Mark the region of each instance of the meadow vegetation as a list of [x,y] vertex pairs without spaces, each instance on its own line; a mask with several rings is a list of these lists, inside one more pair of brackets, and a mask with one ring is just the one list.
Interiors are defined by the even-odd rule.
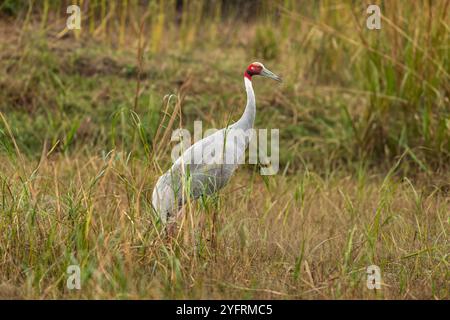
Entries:
[[[450,128],[449,1],[378,1],[383,14],[381,31],[366,29],[366,1],[203,1],[104,1],[16,1],[6,0],[0,3],[0,298],[77,298],[164,299],[168,298],[307,299],[449,299]],[[257,104],[256,128],[280,129],[280,171],[274,176],[260,176],[258,166],[244,164],[220,194],[186,204],[176,237],[170,241],[161,236],[161,226],[151,207],[151,193],[158,176],[171,166],[172,131],[180,126],[192,130],[194,120],[203,120],[203,129],[220,128],[240,117],[246,100],[242,77],[247,64],[259,60],[285,80],[281,85],[262,79],[254,79]],[[65,30],[67,4],[78,3],[82,9],[82,30]],[[82,290],[67,290],[67,268],[71,264],[81,265]],[[381,267],[382,290],[368,290],[366,269],[370,264]]]

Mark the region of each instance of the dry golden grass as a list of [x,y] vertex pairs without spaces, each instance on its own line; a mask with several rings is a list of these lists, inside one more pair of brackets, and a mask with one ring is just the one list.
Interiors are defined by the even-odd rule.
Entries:
[[[241,169],[216,199],[192,203],[186,207],[176,239],[160,238],[157,220],[152,216],[149,200],[156,173],[138,159],[126,163],[126,155],[111,153],[107,158],[79,156],[42,158],[40,163],[27,162],[21,170],[7,159],[1,160],[2,184],[2,216],[0,221],[2,262],[1,269],[2,297],[14,291],[16,297],[27,298],[275,298],[329,299],[333,298],[448,299],[448,226],[449,198],[438,188],[424,187],[424,183],[361,173],[359,178],[348,176],[321,177],[312,171],[295,176],[274,176],[267,187],[257,173]],[[68,264],[80,264],[82,272],[82,290],[69,291],[66,287],[66,268]],[[366,289],[366,267],[373,264],[381,266],[383,288],[377,292]]]

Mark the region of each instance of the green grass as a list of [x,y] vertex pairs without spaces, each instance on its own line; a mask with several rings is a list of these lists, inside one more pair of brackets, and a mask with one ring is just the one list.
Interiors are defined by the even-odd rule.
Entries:
[[[0,25],[0,298],[191,298],[448,299],[449,164],[450,156],[449,64],[447,15],[448,1],[424,2],[383,2],[382,31],[365,30],[365,6],[329,1],[298,7],[296,1],[259,1],[257,15],[246,20],[238,15],[235,7],[210,7],[203,1],[184,9],[177,25],[173,3],[150,1],[144,9],[131,0],[126,11],[97,0],[80,33],[59,34],[65,24],[62,0],[31,8],[7,2],[0,10],[5,17]],[[150,206],[151,192],[158,176],[170,166],[171,131],[181,125],[192,131],[194,120],[203,120],[203,129],[220,128],[240,117],[246,100],[241,76],[246,66],[257,59],[285,79],[281,86],[259,78],[254,80],[257,102],[256,128],[280,128],[280,173],[263,179],[255,166],[243,165],[221,193],[187,205],[179,222],[179,234],[170,241],[161,237],[161,227]],[[66,267],[78,263],[82,272],[82,290],[72,292],[66,288]],[[381,268],[383,287],[377,292],[366,289],[366,268],[373,263]],[[144,21],[141,37],[142,62],[138,60],[139,19]],[[198,14],[204,15],[202,28],[198,26]]]

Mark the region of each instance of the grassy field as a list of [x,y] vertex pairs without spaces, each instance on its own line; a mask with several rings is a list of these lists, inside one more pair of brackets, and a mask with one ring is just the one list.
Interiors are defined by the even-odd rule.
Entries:
[[[82,9],[82,30],[65,30],[67,1],[44,1],[39,2],[5,1],[0,6],[0,298],[65,299],[87,298],[126,299],[449,299],[450,149],[449,1],[379,1],[383,14],[381,30],[366,30],[367,2],[303,1],[213,1],[78,1]],[[181,126],[192,131],[194,120],[203,120],[203,128],[221,128],[240,117],[246,100],[242,77],[246,66],[258,60],[285,79],[281,85],[262,79],[254,79],[257,104],[256,128],[280,129],[280,171],[277,175],[261,177],[258,166],[243,165],[219,195],[188,204],[179,222],[179,233],[171,240],[161,237],[161,226],[151,207],[151,193],[158,176],[171,166],[171,131]],[[382,289],[368,290],[366,268],[372,264],[381,268]],[[81,290],[69,290],[66,285],[68,265],[81,266]]]

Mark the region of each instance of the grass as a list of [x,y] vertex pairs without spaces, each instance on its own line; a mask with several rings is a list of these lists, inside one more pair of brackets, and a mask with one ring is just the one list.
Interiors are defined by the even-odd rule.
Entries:
[[[6,159],[2,163],[2,197],[1,246],[3,254],[2,285],[15,290],[13,297],[34,298],[343,298],[448,298],[446,287],[448,272],[448,197],[437,189],[420,187],[406,178],[400,180],[367,174],[362,170],[357,179],[349,176],[322,177],[316,173],[307,171],[297,177],[281,176],[271,180],[268,188],[256,173],[241,170],[214,203],[195,204],[186,211],[178,238],[170,243],[158,237],[157,221],[152,216],[149,201],[155,176],[144,161],[114,152],[106,156],[56,156],[52,159],[43,158],[38,168],[29,161],[22,169],[15,167]],[[66,290],[66,269],[69,264],[80,264],[82,271],[82,290],[74,292]],[[378,293],[366,289],[366,267],[373,264],[380,266],[384,285]],[[215,240],[212,244],[213,227],[216,231]],[[217,218],[213,226],[213,217],[216,212]]]
[[[448,26],[446,18],[449,1],[383,3],[382,31],[365,30],[365,6],[330,1],[299,7],[296,1],[256,1],[257,15],[244,19],[232,5],[209,6],[206,2],[187,3],[178,15],[172,2],[150,1],[141,9],[135,1],[117,2],[95,1],[83,3],[87,17],[80,32],[61,31],[65,23],[65,1],[43,2],[42,7],[6,1],[0,12],[5,17],[0,26],[0,298],[113,298],[364,299],[448,299],[448,267],[450,124],[448,101]],[[187,204],[176,239],[169,241],[160,236],[160,226],[150,207],[151,192],[158,176],[170,166],[170,133],[181,125],[192,130],[194,120],[203,120],[203,129],[218,128],[241,115],[245,100],[241,74],[248,63],[261,59],[271,70],[285,77],[281,86],[256,78],[257,128],[280,128],[280,174],[262,178],[256,166],[244,165],[218,195]],[[382,290],[366,289],[366,267],[375,264],[381,268]],[[81,266],[82,290],[68,290],[66,268],[73,263]]]

